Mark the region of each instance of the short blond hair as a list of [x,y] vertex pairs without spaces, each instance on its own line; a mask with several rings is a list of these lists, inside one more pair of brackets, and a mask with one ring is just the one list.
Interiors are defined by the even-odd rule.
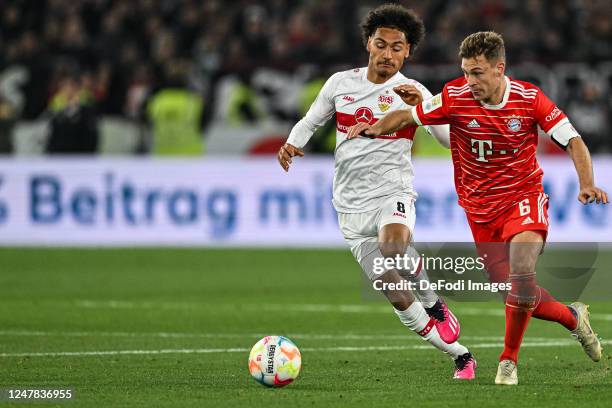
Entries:
[[460,45],[459,56],[461,58],[475,58],[478,56],[483,55],[489,62],[496,61],[505,61],[505,48],[503,39],[501,35],[492,31],[483,31],[474,33],[465,38]]

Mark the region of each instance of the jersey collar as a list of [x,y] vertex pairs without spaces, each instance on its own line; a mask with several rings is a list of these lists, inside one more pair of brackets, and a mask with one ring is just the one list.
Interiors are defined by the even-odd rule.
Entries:
[[495,105],[491,105],[481,102],[483,101],[480,102],[483,107],[487,109],[491,109],[494,110],[503,108],[506,104],[509,98],[510,90],[511,86],[510,84],[510,80],[506,75],[505,77],[506,87],[502,101],[499,104]]
[[391,77],[386,81],[380,84],[377,84],[370,81],[367,77],[367,72],[368,68],[367,66],[363,69],[362,78],[363,80],[369,84],[373,86],[384,86],[392,81],[397,79],[402,75],[401,71],[397,70],[399,71]]

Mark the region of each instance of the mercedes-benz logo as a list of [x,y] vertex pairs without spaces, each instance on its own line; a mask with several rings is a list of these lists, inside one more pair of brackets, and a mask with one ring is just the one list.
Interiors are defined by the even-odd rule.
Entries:
[[354,115],[356,122],[361,122],[370,124],[372,121],[374,117],[373,111],[370,108],[366,107],[361,107],[356,110],[356,111]]

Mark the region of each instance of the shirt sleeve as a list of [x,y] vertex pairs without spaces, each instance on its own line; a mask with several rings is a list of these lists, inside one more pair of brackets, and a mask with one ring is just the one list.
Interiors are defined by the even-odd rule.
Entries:
[[571,124],[565,113],[558,108],[539,88],[534,103],[534,112],[535,118],[538,124],[552,139],[556,144],[565,149],[573,137],[579,137],[578,133]]
[[[446,124],[440,125],[425,125],[423,126],[428,133],[436,139],[439,144],[446,148],[450,148],[450,125]],[[424,101],[431,99],[433,96],[429,90],[424,86],[417,82],[416,87],[421,91]],[[415,115],[414,110],[412,115]]]
[[412,113],[415,120],[419,125],[435,125],[448,124],[449,122],[447,109],[448,105],[448,98],[446,94],[446,87],[442,92],[424,101],[412,109]]
[[333,116],[335,109],[334,93],[336,88],[340,73],[336,73],[327,80],[313,103],[304,117],[294,125],[286,142],[298,148],[304,147],[317,129],[324,124]]

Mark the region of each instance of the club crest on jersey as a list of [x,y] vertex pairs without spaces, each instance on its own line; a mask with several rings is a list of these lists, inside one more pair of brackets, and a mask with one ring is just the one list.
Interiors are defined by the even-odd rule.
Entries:
[[371,124],[373,119],[374,119],[374,115],[371,109],[367,107],[359,107],[355,112],[354,116],[355,120],[357,123],[361,122]]
[[379,95],[378,102],[378,106],[382,112],[386,112],[391,106],[392,105],[394,100],[393,96],[387,95]]
[[521,131],[522,123],[519,118],[515,117],[511,117],[506,123],[509,130],[513,132],[517,132]]

